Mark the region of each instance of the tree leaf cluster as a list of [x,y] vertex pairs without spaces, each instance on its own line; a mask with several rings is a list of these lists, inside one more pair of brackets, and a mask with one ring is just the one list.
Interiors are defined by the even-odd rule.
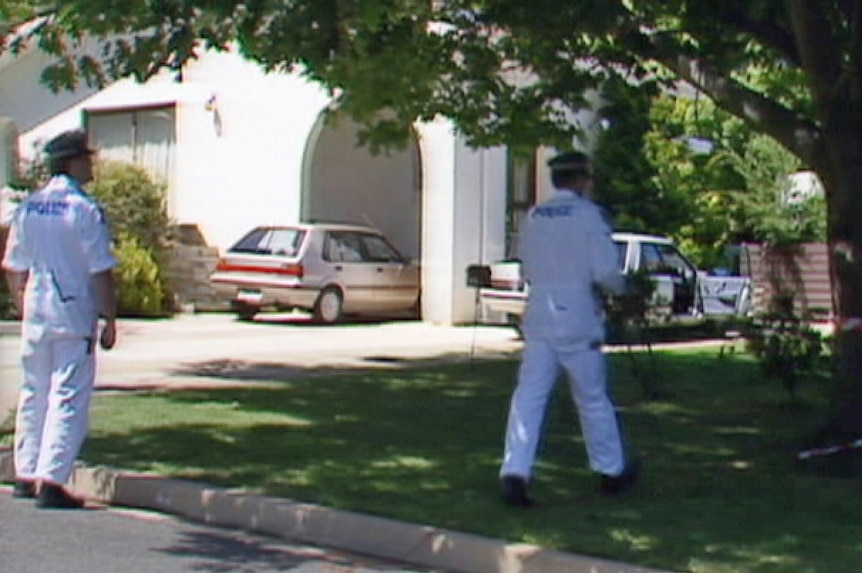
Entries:
[[701,269],[721,266],[727,244],[745,241],[776,243],[825,240],[826,218],[825,199],[821,194],[789,200],[790,175],[802,169],[800,161],[770,137],[755,132],[740,120],[718,109],[707,96],[695,92],[684,95],[653,89],[654,85],[636,86],[627,82],[610,80],[604,85],[600,115],[606,127],[600,134],[594,156],[596,171],[596,194],[612,215],[616,229],[670,235]]

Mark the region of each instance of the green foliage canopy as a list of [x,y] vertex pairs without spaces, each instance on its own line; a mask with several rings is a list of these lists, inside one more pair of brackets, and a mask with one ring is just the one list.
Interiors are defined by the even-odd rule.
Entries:
[[[288,1],[182,0],[60,0],[50,3],[8,0],[0,5],[0,41],[3,51],[20,51],[28,41],[57,56],[57,64],[45,70],[43,81],[57,89],[74,85],[80,78],[95,84],[130,75],[143,80],[165,67],[179,71],[202,47],[225,48],[233,41],[244,55],[271,70],[295,70],[327,86],[342,109],[361,122],[381,127],[368,133],[369,143],[407,137],[412,122],[443,116],[451,119],[470,144],[518,143],[568,146],[576,134],[568,112],[586,108],[585,91],[614,76],[669,85],[681,79],[709,96],[717,105],[778,142],[819,175],[826,189],[835,310],[840,317],[862,316],[862,151],[862,0],[567,0],[432,0],[292,0]],[[848,409],[840,415],[842,430],[862,434],[862,360],[862,333],[841,332],[837,341],[837,374],[846,384]],[[74,48],[90,35],[105,42],[101,58],[77,54]]]
[[[129,74],[143,80],[165,67],[178,70],[203,47],[223,49],[235,40],[243,54],[272,70],[296,69],[329,87],[347,112],[373,123],[379,110],[391,109],[383,134],[405,129],[412,121],[441,115],[452,118],[475,145],[522,139],[559,143],[574,134],[563,109],[584,107],[584,90],[615,74],[646,81],[670,81],[679,77],[701,88],[722,106],[783,143],[808,164],[815,163],[822,118],[812,96],[819,82],[846,76],[841,93],[859,94],[860,45],[858,2],[673,0],[662,2],[630,0],[600,2],[539,0],[526,4],[518,0],[378,0],[358,2],[343,0],[312,0],[239,2],[68,0],[48,4],[13,0],[4,3],[2,17],[9,22],[38,18],[20,35],[6,27],[7,49],[18,50],[30,39],[59,59],[45,74],[45,81],[57,89],[74,85],[80,78],[96,84]],[[89,34],[107,42],[103,59],[77,55],[73,49]]]

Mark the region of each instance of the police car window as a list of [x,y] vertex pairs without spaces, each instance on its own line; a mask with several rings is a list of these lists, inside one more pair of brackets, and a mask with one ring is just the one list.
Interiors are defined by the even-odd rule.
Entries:
[[673,271],[682,276],[688,276],[692,274],[692,267],[673,245],[660,245],[658,248],[662,258],[662,263],[665,268]]
[[298,229],[276,229],[268,236],[268,241],[265,247],[270,254],[288,256],[292,257],[296,256],[305,232]]
[[401,260],[400,255],[390,246],[386,242],[382,237],[371,235],[364,235],[363,239],[368,257],[368,261],[379,262],[397,262]]
[[231,247],[230,251],[240,253],[257,253],[261,252],[261,248],[262,240],[269,235],[270,230],[265,228],[258,228],[251,231],[247,234]]
[[624,241],[617,241],[615,243],[617,247],[618,254],[619,266],[621,270],[625,270],[627,257],[628,247],[628,243]]
[[662,258],[660,253],[655,244],[643,243],[641,246],[641,259],[640,266],[648,272],[660,272],[662,265]]

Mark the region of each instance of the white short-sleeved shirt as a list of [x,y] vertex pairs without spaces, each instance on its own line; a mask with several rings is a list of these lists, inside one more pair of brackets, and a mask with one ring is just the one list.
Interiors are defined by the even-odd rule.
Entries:
[[88,337],[93,335],[98,317],[90,275],[110,269],[117,264],[111,250],[109,229],[102,211],[97,203],[87,195],[75,180],[64,175],[53,176],[44,188],[31,194],[18,208],[13,218],[2,267],[10,270],[29,273],[24,306],[24,334],[28,339],[74,337]]
[[624,288],[625,282],[619,266],[618,251],[611,237],[611,230],[598,206],[573,191],[558,190],[551,199],[532,208],[526,218],[518,247],[518,255],[522,262],[524,276],[531,286],[523,327],[528,338],[532,335],[551,339],[560,344],[575,347],[589,345],[600,341],[604,338],[603,310],[595,292],[596,287],[620,293]]

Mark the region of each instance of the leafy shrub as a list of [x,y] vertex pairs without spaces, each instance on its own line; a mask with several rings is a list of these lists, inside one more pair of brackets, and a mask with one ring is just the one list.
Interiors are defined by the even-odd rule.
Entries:
[[172,234],[172,225],[167,213],[166,202],[166,186],[154,181],[145,170],[134,165],[115,161],[105,161],[98,164],[94,179],[87,187],[90,194],[98,199],[104,210],[115,236],[127,236],[135,238],[143,247],[150,249],[161,249]]
[[[172,312],[172,297],[162,269],[166,258],[166,248],[173,233],[173,225],[167,213],[164,185],[154,181],[145,170],[134,165],[115,161],[105,161],[98,164],[94,179],[88,186],[88,190],[102,205],[117,243],[116,253],[121,265],[117,272],[122,277],[118,279],[119,312],[124,315],[129,314],[141,316],[163,315]],[[131,292],[138,288],[141,292]]]
[[[648,331],[655,319],[655,305],[664,303],[657,298],[655,281],[646,269],[641,269],[627,275],[627,289],[622,295],[607,296],[604,302],[608,331],[608,338],[628,345],[626,353],[632,367],[634,377],[640,382],[645,397],[649,399],[666,398],[667,394],[658,388],[656,367],[652,354]],[[631,344],[645,344],[647,348],[647,362],[640,360],[637,353],[632,350]]]
[[114,271],[118,295],[118,310],[121,315],[128,316],[158,316],[164,314],[164,305],[165,292],[162,286],[161,272],[157,263],[150,250],[142,245],[135,237],[120,235],[115,253],[118,263]]
[[17,318],[17,313],[10,293],[4,277],[3,279],[0,279],[0,320],[13,320]]
[[811,327],[806,317],[800,316],[794,311],[794,295],[787,293],[779,293],[774,296],[768,312],[754,318],[748,328],[747,338],[747,347],[759,361],[763,372],[767,377],[779,380],[789,395],[791,405],[796,405],[798,401],[796,390],[799,382],[812,373],[816,368],[824,350],[824,342],[820,333]]
[[[16,309],[15,309],[11,294],[9,291],[5,276],[0,271],[0,320],[12,320],[18,318]],[[0,258],[5,251],[8,229],[0,227]]]

